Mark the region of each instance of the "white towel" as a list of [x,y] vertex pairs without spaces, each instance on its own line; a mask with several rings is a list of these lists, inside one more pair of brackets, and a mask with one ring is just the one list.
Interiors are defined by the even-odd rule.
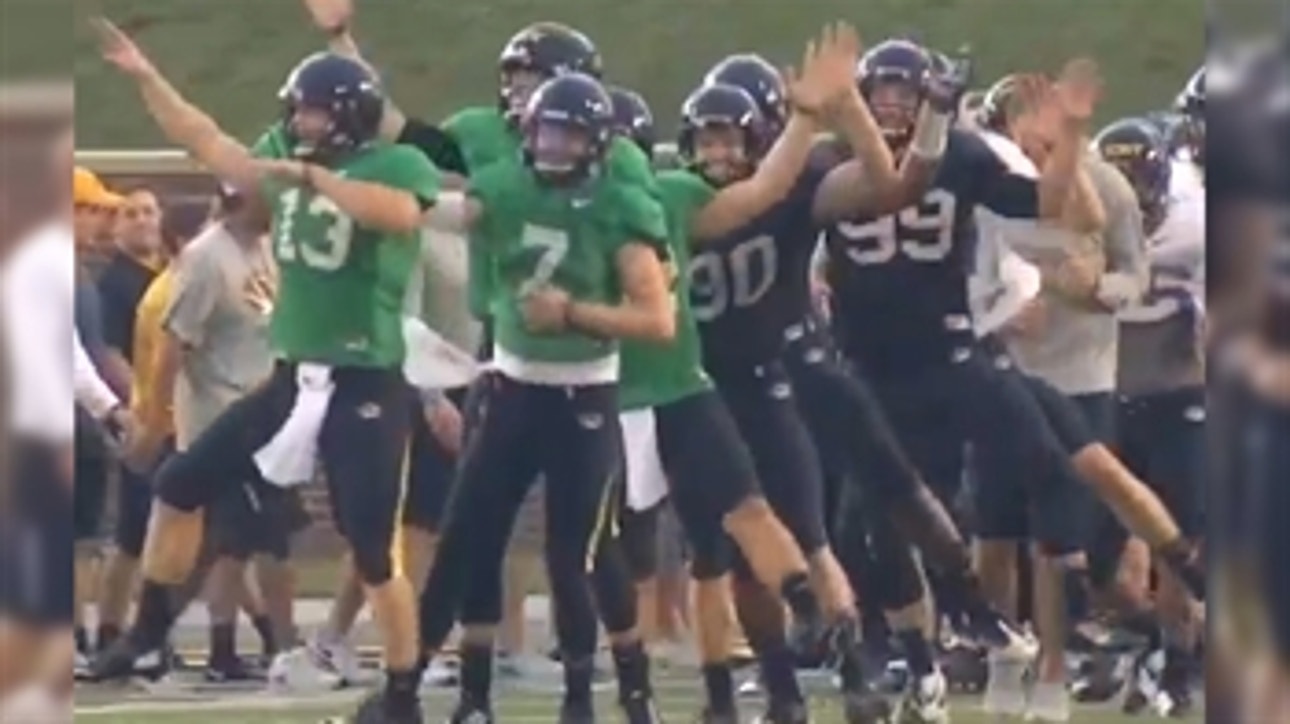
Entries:
[[668,481],[659,455],[654,411],[648,408],[620,413],[620,421],[623,439],[626,471],[627,503],[630,509],[636,511],[646,511],[658,504],[668,493]]
[[416,317],[404,316],[403,329],[406,353],[403,369],[405,376],[410,383],[421,389],[432,390],[452,389],[469,385],[479,375],[479,366],[474,358],[445,339]]
[[328,366],[302,362],[297,368],[297,388],[295,404],[282,426],[270,441],[253,455],[254,460],[262,476],[268,481],[281,487],[290,487],[310,482],[316,470],[318,439],[335,386]]

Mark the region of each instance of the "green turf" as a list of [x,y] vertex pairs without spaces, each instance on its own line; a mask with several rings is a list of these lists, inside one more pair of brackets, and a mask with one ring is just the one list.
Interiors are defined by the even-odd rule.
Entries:
[[[667,126],[681,98],[711,62],[728,52],[755,48],[780,61],[792,62],[806,37],[825,21],[842,18],[856,23],[864,37],[872,40],[912,30],[946,50],[972,44],[983,80],[1017,69],[1052,69],[1074,54],[1089,54],[1104,64],[1110,83],[1105,115],[1147,110],[1169,102],[1201,58],[1201,0],[1009,0],[755,0],[477,0],[457,3],[384,0],[360,3],[359,36],[368,53],[385,74],[394,95],[411,112],[435,119],[467,104],[492,104],[497,51],[508,35],[529,20],[554,19],[577,24],[600,42],[610,78],[643,91]],[[132,30],[183,90],[238,135],[248,139],[277,112],[274,94],[292,63],[321,44],[295,0],[84,0],[75,3],[78,134],[82,148],[158,146],[162,140],[143,114],[127,81],[111,76],[97,56],[84,20],[96,12],[106,12]],[[41,56],[41,40],[23,33],[8,33],[9,55]],[[45,0],[4,0],[8,5]]]

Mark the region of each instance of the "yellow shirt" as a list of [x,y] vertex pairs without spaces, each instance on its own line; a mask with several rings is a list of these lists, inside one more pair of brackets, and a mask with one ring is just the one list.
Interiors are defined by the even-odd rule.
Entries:
[[[131,396],[131,410],[137,416],[143,415],[157,396],[156,380],[159,356],[164,333],[163,318],[170,300],[173,275],[171,267],[167,267],[152,282],[141,299],[136,310],[134,334],[134,346],[132,353],[134,363]],[[173,435],[173,407],[166,410],[164,430],[167,435]]]

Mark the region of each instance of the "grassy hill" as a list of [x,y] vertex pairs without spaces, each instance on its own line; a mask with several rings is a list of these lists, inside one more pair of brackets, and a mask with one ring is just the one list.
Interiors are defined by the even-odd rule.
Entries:
[[[911,33],[949,51],[969,43],[975,50],[982,83],[1014,69],[1056,69],[1067,57],[1086,53],[1102,62],[1110,83],[1106,115],[1157,108],[1171,99],[1202,56],[1202,3],[1198,0],[798,0],[484,0],[452,3],[426,0],[369,0],[360,3],[358,35],[369,55],[382,70],[395,97],[406,110],[435,120],[465,105],[493,102],[496,53],[507,37],[526,22],[551,18],[579,26],[598,41],[613,80],[644,92],[667,127],[681,99],[711,63],[728,52],[755,49],[781,62],[793,62],[804,40],[823,23],[840,17],[852,21],[870,43],[894,33]],[[132,30],[179,87],[240,137],[250,138],[278,112],[274,94],[293,62],[321,45],[296,0],[79,0],[75,4],[74,68],[78,94],[78,129],[82,148],[157,146],[163,143],[140,109],[132,87],[101,64],[84,20],[102,11]],[[29,54],[40,54],[36,39],[9,31],[5,41],[31,45]],[[45,0],[3,0],[7,4],[37,3]]]

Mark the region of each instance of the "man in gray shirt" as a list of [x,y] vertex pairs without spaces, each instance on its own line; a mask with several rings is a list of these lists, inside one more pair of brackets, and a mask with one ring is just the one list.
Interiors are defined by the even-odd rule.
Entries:
[[[275,272],[266,236],[267,220],[260,206],[223,188],[215,220],[187,246],[179,259],[163,324],[170,338],[180,346],[174,389],[174,407],[178,449],[186,449],[230,406],[269,376],[274,364],[267,331],[276,286]],[[256,563],[269,617],[254,621],[270,655],[295,636],[290,617],[290,590],[284,586],[290,535],[298,525],[300,507],[296,492],[257,483],[255,471],[249,469],[240,494],[221,501],[210,512],[210,535],[216,560],[210,572],[211,650],[207,677],[220,680],[246,678],[235,648],[236,618],[246,562],[253,556],[264,554]]]

